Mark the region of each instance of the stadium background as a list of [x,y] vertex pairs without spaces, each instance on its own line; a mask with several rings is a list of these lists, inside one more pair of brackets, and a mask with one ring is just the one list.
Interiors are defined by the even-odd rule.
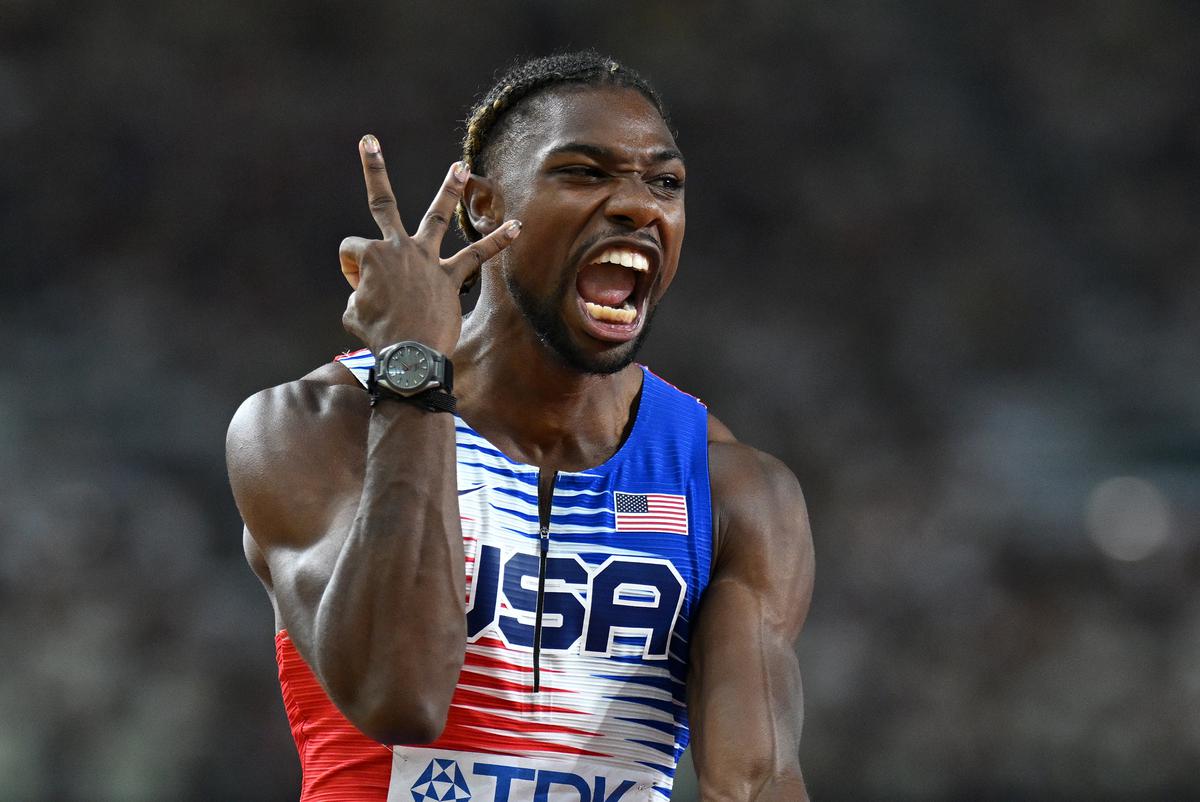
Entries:
[[[240,399],[356,345],[339,327],[345,294],[335,250],[345,234],[372,235],[354,149],[360,133],[380,135],[406,217],[419,215],[455,152],[468,103],[513,56],[595,45],[642,69],[667,96],[689,161],[689,229],[681,274],[661,312],[645,360],[670,380],[702,396],[742,439],[784,457],[807,488],[819,562],[814,608],[799,650],[808,693],[803,762],[815,800],[1200,798],[1200,351],[1198,7],[1188,2],[822,3],[437,4],[281,2],[69,2],[0,0],[0,343],[0,799],[294,799],[298,769],[275,682],[268,603],[240,556],[240,525],[224,479],[223,430]],[[685,776],[677,798],[696,798]]]

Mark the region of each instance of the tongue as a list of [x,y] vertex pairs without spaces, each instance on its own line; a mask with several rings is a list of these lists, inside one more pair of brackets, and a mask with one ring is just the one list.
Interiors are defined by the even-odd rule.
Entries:
[[584,300],[610,307],[620,307],[635,289],[636,277],[630,269],[618,265],[606,264],[590,264],[581,269],[577,278],[577,291]]

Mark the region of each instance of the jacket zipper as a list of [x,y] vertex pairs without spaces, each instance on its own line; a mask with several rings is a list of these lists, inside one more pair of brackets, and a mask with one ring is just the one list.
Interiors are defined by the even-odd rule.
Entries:
[[549,542],[549,530],[554,488],[557,478],[556,471],[549,484],[549,493],[545,496],[541,496],[541,484],[539,480],[539,545],[540,549],[538,588],[537,592],[533,649],[533,693],[540,692],[540,662],[544,604],[544,598]]

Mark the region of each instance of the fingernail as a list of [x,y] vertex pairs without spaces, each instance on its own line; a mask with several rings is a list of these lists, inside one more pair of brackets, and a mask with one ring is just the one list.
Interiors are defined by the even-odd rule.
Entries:
[[372,154],[376,154],[380,152],[380,146],[379,142],[375,136],[368,134],[363,137],[362,140],[365,151]]
[[466,180],[470,172],[468,167],[464,161],[460,161],[455,163],[453,170],[454,177],[457,181],[462,182]]
[[514,220],[507,223],[506,230],[507,235],[510,239],[514,239],[520,233],[522,226],[521,221]]

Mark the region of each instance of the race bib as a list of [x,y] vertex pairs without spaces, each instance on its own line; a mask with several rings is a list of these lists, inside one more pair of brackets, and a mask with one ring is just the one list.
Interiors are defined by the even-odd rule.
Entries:
[[395,747],[387,802],[664,802],[669,799],[669,788],[655,787],[655,778],[597,763],[557,757],[535,759],[411,747]]

